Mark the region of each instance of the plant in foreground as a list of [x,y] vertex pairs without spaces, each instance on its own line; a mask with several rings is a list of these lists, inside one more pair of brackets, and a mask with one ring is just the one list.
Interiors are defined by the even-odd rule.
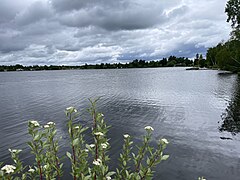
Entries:
[[[145,126],[146,133],[143,137],[142,144],[137,146],[137,150],[134,151],[132,137],[128,134],[123,135],[124,141],[123,147],[119,159],[119,167],[114,171],[110,171],[108,163],[109,164],[110,159],[108,153],[111,148],[107,136],[110,127],[105,122],[103,113],[97,112],[96,105],[97,100],[90,100],[91,106],[88,110],[92,118],[92,126],[91,130],[92,138],[92,144],[87,143],[84,136],[88,128],[84,127],[80,124],[75,122],[76,118],[79,114],[76,108],[72,107],[66,108],[65,113],[67,120],[68,131],[70,142],[71,152],[66,152],[67,157],[71,160],[71,174],[74,180],[80,179],[81,180],[108,180],[112,179],[123,180],[135,180],[152,179],[154,172],[153,170],[160,162],[168,159],[169,155],[164,155],[163,153],[168,143],[167,139],[160,139],[156,148],[150,145],[151,140],[154,129],[150,126]],[[28,144],[31,149],[31,153],[35,156],[35,163],[28,168],[23,166],[18,156],[21,150],[13,150],[9,149],[14,164],[1,166],[0,177],[7,180],[16,179],[38,179],[42,180],[45,179],[49,180],[56,179],[60,179],[63,174],[62,168],[63,166],[58,155],[59,150],[58,139],[56,136],[57,130],[54,122],[48,122],[46,125],[42,126],[36,121],[33,120],[28,122],[28,132],[32,138],[32,139]]]

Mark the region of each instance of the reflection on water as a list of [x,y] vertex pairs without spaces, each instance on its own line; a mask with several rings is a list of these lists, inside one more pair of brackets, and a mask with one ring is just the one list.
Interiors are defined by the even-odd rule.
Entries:
[[[154,127],[153,142],[154,146],[161,137],[167,138],[170,143],[166,150],[170,156],[169,160],[161,164],[156,171],[155,179],[180,180],[197,179],[200,175],[212,180],[239,180],[240,168],[240,136],[238,122],[238,114],[240,83],[236,75],[218,75],[218,71],[187,71],[183,68],[153,68],[149,69],[88,70],[76,71],[53,71],[31,72],[12,72],[0,73],[0,161],[13,163],[8,159],[9,155],[8,148],[18,148],[23,149],[21,159],[29,164],[34,160],[25,142],[29,140],[27,132],[27,121],[31,119],[39,120],[40,124],[45,124],[49,121],[55,121],[59,136],[63,137],[60,142],[60,154],[64,155],[69,149],[67,128],[63,110],[69,106],[75,106],[81,113],[77,120],[85,126],[91,127],[90,117],[86,110],[89,104],[87,98],[102,97],[97,105],[98,110],[103,113],[106,121],[111,127],[109,134],[111,149],[111,168],[116,168],[123,141],[122,134],[127,133],[132,136],[134,142],[139,142],[146,126],[150,125]],[[220,137],[231,134],[228,132],[236,132],[232,141],[223,141]],[[63,166],[65,172],[70,172],[70,164],[68,160]],[[223,123],[221,119],[221,113],[225,112]],[[221,128],[217,122],[222,122]],[[69,179],[68,175],[62,179]],[[88,142],[90,137],[86,136]],[[222,129],[222,133],[217,129]],[[228,105],[228,111],[225,110]]]
[[235,87],[235,91],[233,94],[233,96],[228,105],[225,111],[221,116],[222,120],[221,124],[219,127],[219,129],[221,132],[226,131],[231,133],[234,135],[235,135],[240,132],[240,79],[238,76]]

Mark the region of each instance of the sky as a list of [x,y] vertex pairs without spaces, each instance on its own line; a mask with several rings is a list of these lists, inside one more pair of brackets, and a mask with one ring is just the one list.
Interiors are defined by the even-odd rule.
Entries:
[[13,65],[17,64],[28,65],[75,65],[103,63],[123,63],[131,61],[135,59],[153,60],[157,60],[174,55],[178,57],[186,57],[193,58],[196,53],[201,53],[205,56],[207,49],[218,44],[219,42],[228,40],[231,29],[230,25],[226,21],[227,17],[224,11],[227,0],[116,0],[0,0],[0,65]]

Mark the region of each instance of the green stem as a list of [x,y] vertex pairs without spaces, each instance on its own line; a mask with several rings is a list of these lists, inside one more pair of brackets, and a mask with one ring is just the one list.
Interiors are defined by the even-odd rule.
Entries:
[[[156,159],[157,160],[159,157],[159,155],[162,151],[163,150],[161,146],[159,152],[155,154],[151,160],[149,167],[151,169]],[[141,176],[141,180],[143,180],[145,177],[147,173],[148,169],[147,170],[146,169],[142,178]]]
[[57,179],[60,180],[60,175],[59,170],[60,172],[59,166],[59,162],[57,156],[57,151],[55,149],[53,138],[53,136],[51,139],[52,143],[52,147],[54,152],[55,160],[57,171]]
[[72,143],[72,146],[73,160],[74,167],[73,172],[74,180],[76,180],[75,168],[76,162],[75,148],[73,144],[73,138],[74,140],[73,136],[72,121],[72,116],[70,112],[69,119],[69,120],[71,123],[69,129],[70,127],[70,135]]
[[[73,141],[72,142],[72,147],[73,159],[74,168],[76,164],[76,157],[75,152],[75,148],[73,144]],[[76,180],[75,168],[73,173],[74,175],[74,180]],[[73,140],[73,134],[72,127],[71,128],[71,134]]]
[[145,141],[144,144],[143,149],[139,152],[139,156],[140,156],[137,163],[136,170],[134,171],[138,172],[139,170],[140,164],[144,156],[146,149],[147,143],[148,145],[149,138],[148,136],[146,143]]

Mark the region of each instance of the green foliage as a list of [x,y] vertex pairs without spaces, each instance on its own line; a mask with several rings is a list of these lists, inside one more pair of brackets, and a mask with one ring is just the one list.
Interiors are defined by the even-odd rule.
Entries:
[[236,40],[230,40],[225,43],[219,43],[216,47],[210,48],[208,49],[207,54],[207,61],[210,66],[216,66],[216,65],[220,68],[224,70],[228,70],[234,72],[239,72],[240,70],[240,41]]
[[114,63],[112,64],[108,63],[104,63],[92,65],[87,64],[79,66],[63,66],[65,65],[59,66],[52,66],[54,65],[46,66],[48,65],[40,66],[36,65],[32,66],[23,66],[18,64],[13,66],[13,65],[8,66],[0,65],[0,71],[31,71],[52,70],[60,70],[81,69],[106,69],[135,68],[143,68],[162,67],[183,66],[191,66],[193,63],[193,61],[188,59],[189,58],[181,57],[170,56],[169,58],[163,58],[162,60],[154,61],[149,61],[141,60],[136,59],[131,62],[123,63]]
[[225,9],[225,13],[226,12],[228,17],[227,22],[231,22],[231,25],[233,29],[232,33],[232,37],[233,39],[237,39],[240,40],[240,0],[229,0],[226,5]]
[[131,159],[130,153],[131,151],[133,142],[130,140],[130,136],[128,134],[124,135],[124,140],[123,151],[120,155],[120,158],[119,158],[121,170],[117,170],[117,174],[116,179],[120,179],[118,180],[125,179],[152,179],[153,175],[153,168],[157,166],[160,162],[168,159],[169,155],[163,155],[163,151],[168,143],[169,142],[165,139],[161,139],[158,144],[158,148],[156,150],[155,148],[150,146],[149,143],[151,139],[153,128],[149,126],[148,126],[144,128],[147,132],[147,133],[143,138],[142,146],[139,146],[138,149],[137,156],[133,153],[132,153],[134,168],[133,170],[130,169]]
[[[78,179],[83,180],[97,180],[95,179],[104,180],[114,179],[125,180],[152,179],[154,174],[153,170],[160,162],[168,159],[169,155],[164,155],[163,152],[169,142],[165,139],[159,140],[157,149],[150,145],[153,129],[150,125],[145,127],[146,133],[143,137],[142,144],[137,146],[138,152],[133,152],[133,142],[128,134],[124,134],[124,142],[122,152],[119,158],[119,168],[114,171],[109,170],[109,165],[110,158],[107,152],[111,149],[107,136],[110,126],[107,126],[104,119],[104,115],[96,110],[96,104],[97,100],[90,100],[91,106],[88,110],[93,120],[92,130],[93,144],[87,144],[84,135],[88,128],[84,127],[80,124],[75,122],[76,117],[79,115],[78,111],[74,107],[70,107],[65,110],[65,114],[67,119],[67,124],[70,141],[71,152],[66,152],[66,156],[71,160],[71,174],[74,180]],[[0,178],[4,180],[9,180],[44,179],[48,180],[59,179],[62,177],[63,173],[62,169],[63,165],[60,161],[61,158],[58,157],[59,147],[58,143],[59,139],[56,138],[57,130],[54,122],[49,122],[45,125],[41,126],[37,121],[32,120],[28,122],[28,132],[31,137],[31,141],[28,142],[31,152],[35,157],[35,163],[27,169],[19,159],[19,154],[22,150],[13,150],[9,149],[13,163],[12,165],[4,165],[0,162]]]
[[231,22],[232,29],[231,38],[230,40],[225,43],[220,43],[215,47],[209,48],[206,55],[207,59],[207,64],[211,67],[219,67],[220,69],[227,70],[234,72],[240,72],[240,0],[228,0],[227,5],[226,3],[225,11],[228,17],[226,22]]

